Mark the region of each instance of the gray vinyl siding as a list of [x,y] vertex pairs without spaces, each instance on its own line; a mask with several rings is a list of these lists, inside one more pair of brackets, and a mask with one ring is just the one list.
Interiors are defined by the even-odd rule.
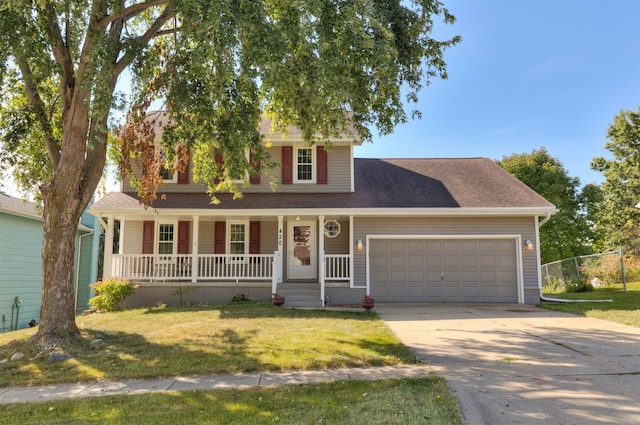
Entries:
[[[260,184],[244,187],[240,183],[238,187],[240,191],[246,193],[272,193],[271,181],[278,183],[276,192],[315,193],[340,192],[351,192],[351,172],[353,164],[351,156],[351,148],[347,146],[333,146],[327,157],[328,167],[328,184],[295,184],[285,185],[279,184],[281,180],[281,146],[274,146],[267,149],[273,161],[277,166],[272,170],[262,172]],[[159,188],[159,192],[172,193],[195,193],[206,192],[206,186],[203,182],[193,183],[193,167],[190,160],[189,173],[189,184],[167,183]],[[135,190],[131,187],[128,177],[122,182],[123,192],[132,192]],[[134,171],[137,175],[141,175],[141,170],[135,166]]]
[[321,228],[321,234],[324,238],[324,249],[326,254],[349,254],[349,221],[338,221],[341,226],[341,232],[336,238],[331,238],[324,236],[323,230]]
[[143,232],[143,221],[125,221],[124,224],[122,254],[142,254]]
[[198,254],[215,254],[214,244],[215,245],[214,233],[215,227],[215,221],[200,221],[199,224],[198,247]]
[[261,223],[260,234],[260,252],[263,254],[272,254],[278,250],[277,238],[278,224],[276,221],[264,221]]
[[[361,239],[365,241],[367,235],[441,235],[445,236],[456,235],[521,235],[523,241],[527,239],[535,240],[535,217],[521,217],[485,218],[481,217],[457,218],[401,217],[396,218],[380,217],[355,217],[354,222],[354,240]],[[534,298],[538,296],[538,268],[536,250],[530,251],[522,250],[523,272],[523,282],[526,303],[536,303]],[[366,256],[365,249],[360,250],[354,249],[354,286],[366,286]]]

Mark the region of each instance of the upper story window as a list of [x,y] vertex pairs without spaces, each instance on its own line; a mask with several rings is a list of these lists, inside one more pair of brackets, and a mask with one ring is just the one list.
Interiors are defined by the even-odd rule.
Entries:
[[160,175],[163,179],[165,183],[177,183],[177,174],[174,174],[171,170],[166,168],[167,164],[166,165],[167,157],[166,152],[164,147],[157,147],[157,153],[159,157],[162,162],[162,166],[160,169]]
[[295,159],[294,170],[294,182],[300,183],[301,182],[315,183],[315,159],[313,153],[315,149],[308,147],[296,148],[294,159]]

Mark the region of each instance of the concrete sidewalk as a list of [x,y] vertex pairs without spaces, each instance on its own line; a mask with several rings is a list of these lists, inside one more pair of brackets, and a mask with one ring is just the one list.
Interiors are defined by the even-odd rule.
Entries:
[[352,368],[325,370],[255,373],[232,375],[222,375],[203,377],[183,377],[149,380],[132,380],[113,382],[103,382],[51,385],[39,387],[16,387],[0,388],[0,404],[31,402],[41,402],[68,398],[91,397],[124,394],[139,394],[166,391],[212,390],[228,388],[246,388],[254,386],[266,387],[279,385],[300,384],[308,384],[322,382],[348,380],[375,380],[389,378],[427,378],[430,373],[428,368],[424,365],[409,365],[362,368]]

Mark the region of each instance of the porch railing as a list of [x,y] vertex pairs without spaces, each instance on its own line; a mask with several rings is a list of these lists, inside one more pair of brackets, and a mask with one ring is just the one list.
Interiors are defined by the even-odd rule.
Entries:
[[350,258],[349,254],[324,254],[324,278],[326,281],[335,280],[348,280],[350,276]]
[[[206,254],[194,255],[190,254],[168,255],[142,254],[114,254],[112,258],[112,268],[111,275],[134,280],[270,280],[283,281],[279,271],[282,266],[282,259],[277,258],[277,251],[272,254],[250,254],[244,255],[222,254]],[[350,256],[346,254],[325,254],[322,269],[325,273],[322,277],[324,281],[344,281],[350,279]]]
[[274,254],[256,254],[242,255],[222,254],[200,255],[159,255],[137,254],[114,254],[112,264],[112,275],[133,280],[251,280],[272,280]]

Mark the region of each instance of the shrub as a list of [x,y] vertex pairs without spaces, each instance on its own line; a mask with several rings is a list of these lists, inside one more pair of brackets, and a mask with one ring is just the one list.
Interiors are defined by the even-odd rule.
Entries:
[[89,300],[89,303],[94,310],[114,311],[120,309],[122,301],[127,297],[134,293],[137,286],[131,285],[130,281],[126,279],[110,278],[96,283],[90,286],[94,288],[95,292],[95,296]]
[[582,279],[575,278],[573,279],[566,280],[564,284],[566,292],[578,293],[583,292],[590,292],[594,290],[593,285],[589,281],[584,278]]

